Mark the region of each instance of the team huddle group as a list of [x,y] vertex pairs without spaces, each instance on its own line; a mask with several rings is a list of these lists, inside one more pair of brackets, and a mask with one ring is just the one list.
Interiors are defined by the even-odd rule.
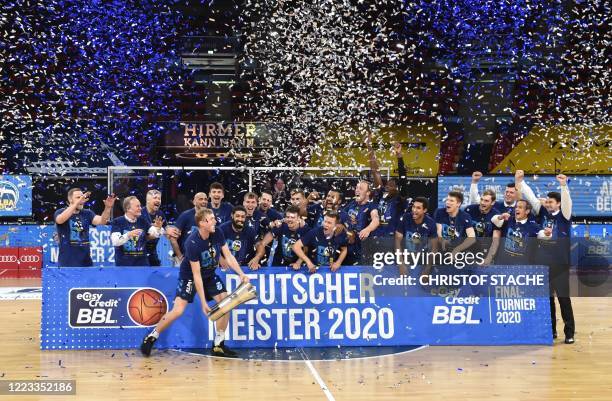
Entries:
[[[217,267],[232,268],[246,284],[249,280],[240,266],[255,270],[267,266],[283,266],[315,272],[319,266],[328,266],[335,272],[343,265],[359,264],[362,259],[362,243],[393,238],[396,249],[414,252],[441,250],[454,253],[478,249],[486,255],[482,264],[528,264],[533,262],[550,266],[551,291],[568,294],[569,254],[563,239],[569,239],[572,203],[564,174],[556,176],[561,189],[539,199],[524,181],[524,172],[518,169],[514,181],[506,186],[503,200],[497,201],[495,192],[489,189],[479,193],[480,172],[473,172],[468,205],[461,210],[464,199],[462,191],[448,192],[444,207],[437,209],[432,217],[428,214],[429,202],[424,196],[409,200],[406,193],[405,172],[401,151],[396,149],[400,179],[383,182],[375,158],[370,159],[373,183],[363,180],[356,184],[354,197],[343,206],[343,193],[331,188],[321,201],[317,192],[306,193],[300,189],[291,190],[290,204],[282,214],[273,207],[273,197],[270,192],[246,193],[240,206],[224,202],[225,187],[217,182],[211,184],[208,193],[196,193],[193,198],[193,208],[183,212],[173,224],[168,224],[161,208],[161,193],[157,190],[148,190],[144,209],[136,196],[123,198],[124,215],[112,220],[111,238],[117,266],[160,266],[157,244],[162,235],[166,235],[171,243],[175,263],[180,269],[174,307],[143,342],[143,354],[148,355],[160,332],[181,315],[186,305],[193,302],[196,292],[201,299],[220,301],[227,295],[224,284],[215,273]],[[114,195],[106,197],[104,211],[100,216],[84,207],[90,195],[74,187],[68,193],[69,206],[55,212],[59,241],[59,266],[90,266],[89,229],[90,225],[107,224],[116,199]],[[567,341],[573,342],[574,324],[569,296],[559,296]],[[218,323],[212,354],[230,356],[234,353],[223,344],[224,317]],[[553,301],[551,307],[553,322],[557,321]],[[203,312],[210,312],[207,302],[202,302]]]

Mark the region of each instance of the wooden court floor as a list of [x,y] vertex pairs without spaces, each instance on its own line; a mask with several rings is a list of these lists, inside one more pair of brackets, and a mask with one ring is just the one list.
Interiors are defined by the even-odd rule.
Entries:
[[567,346],[560,339],[552,346],[474,347],[427,347],[406,353],[365,359],[322,361],[281,361],[225,360],[171,351],[155,351],[151,359],[142,358],[137,350],[81,351],[39,351],[40,300],[0,301],[0,314],[3,318],[0,327],[0,380],[50,379],[76,379],[77,396],[0,396],[0,399],[29,400],[77,400],[267,400],[444,400],[612,400],[612,298],[574,298],[574,304],[577,326],[576,344]]

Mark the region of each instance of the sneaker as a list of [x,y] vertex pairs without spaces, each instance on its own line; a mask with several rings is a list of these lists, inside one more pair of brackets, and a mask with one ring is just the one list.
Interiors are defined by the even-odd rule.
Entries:
[[218,346],[213,346],[211,353],[212,356],[223,357],[231,358],[235,358],[238,356],[236,352],[233,351],[226,346],[225,345],[223,340]]
[[148,335],[143,338],[143,341],[140,348],[143,355],[147,357],[150,356],[154,343],[157,341],[157,338]]
[[575,341],[573,337],[566,337],[565,340],[565,344],[574,344]]

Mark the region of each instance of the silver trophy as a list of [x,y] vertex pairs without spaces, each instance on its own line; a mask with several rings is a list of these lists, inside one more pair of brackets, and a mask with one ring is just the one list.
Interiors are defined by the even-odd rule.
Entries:
[[257,297],[256,288],[250,283],[241,283],[231,294],[212,307],[207,317],[214,322],[229,312],[236,307]]

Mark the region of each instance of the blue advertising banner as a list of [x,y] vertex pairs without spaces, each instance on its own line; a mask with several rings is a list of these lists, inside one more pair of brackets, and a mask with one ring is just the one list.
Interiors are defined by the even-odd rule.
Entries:
[[[40,246],[43,248],[43,266],[56,266],[58,261],[59,249],[57,238],[57,233],[55,225],[6,225],[0,227],[0,246],[11,247],[17,247]],[[90,227],[90,253],[95,266],[112,266],[115,262],[114,256],[115,250],[111,243],[110,236],[110,226]],[[172,262],[169,254],[171,247],[167,238],[162,237],[158,243],[157,249],[161,262],[161,266],[172,266]]]
[[[397,269],[391,268],[380,270],[367,266],[345,267],[335,274],[323,267],[315,274],[275,266],[249,275],[259,297],[231,311],[226,340],[229,347],[292,347],[438,345],[552,344],[547,269],[542,266],[500,266],[472,269],[435,270],[429,277],[429,285],[422,282],[417,268],[408,276],[398,276]],[[41,328],[41,349],[114,349],[137,348],[143,337],[171,306],[175,296],[178,270],[173,268],[49,268],[43,269],[43,304]],[[200,301],[198,296],[174,324],[161,335],[156,348],[210,348],[214,335],[213,326],[202,314]],[[219,275],[230,292],[238,286],[238,276],[219,271]]]
[[570,264],[579,271],[588,270],[594,268],[602,270],[600,271],[610,270],[612,266],[612,225],[606,224],[592,224],[588,225],[572,225],[572,236],[570,258]]
[[32,212],[32,180],[30,176],[26,175],[0,175],[0,217],[19,216],[31,216]]
[[[612,216],[612,176],[606,175],[599,176],[570,176],[568,184],[573,204],[573,216],[583,217]],[[457,189],[463,191],[465,199],[469,199],[469,192],[471,180],[471,176],[440,176],[438,180],[438,205],[443,205],[444,199],[450,190]],[[558,191],[558,183],[554,176],[537,176],[537,180],[532,176],[526,176],[525,180],[534,191],[537,196],[545,197],[548,192]],[[495,175],[497,176],[485,176],[480,179],[479,186],[480,193],[486,189],[494,189],[498,199],[503,199],[504,190],[507,183],[515,181],[513,176]]]

